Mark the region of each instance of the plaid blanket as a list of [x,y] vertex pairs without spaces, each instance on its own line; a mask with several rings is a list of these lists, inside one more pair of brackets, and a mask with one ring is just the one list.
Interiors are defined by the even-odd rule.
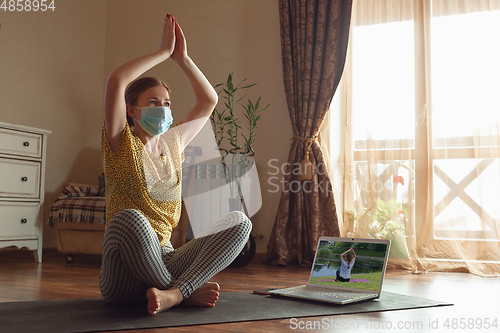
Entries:
[[100,190],[88,187],[78,186],[66,186],[63,191],[64,195],[57,199],[52,206],[49,218],[48,223],[52,228],[56,222],[61,222],[86,223],[93,224],[105,224],[105,199]]

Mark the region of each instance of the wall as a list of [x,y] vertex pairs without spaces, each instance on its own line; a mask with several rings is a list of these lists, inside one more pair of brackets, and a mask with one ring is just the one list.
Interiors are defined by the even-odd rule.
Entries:
[[[165,0],[94,0],[76,1],[56,0],[56,11],[43,13],[0,13],[0,117],[1,121],[52,130],[53,134],[49,137],[45,216],[67,182],[97,184],[97,177],[102,171],[100,155],[100,134],[102,123],[102,104],[105,79],[114,68],[136,57],[155,50],[158,45],[164,16],[167,12],[173,14],[183,29],[187,39],[190,56],[214,85],[226,80],[228,74],[233,71],[236,82],[245,78],[258,83],[246,96],[253,99],[261,95],[263,102],[272,104],[261,117],[254,146],[262,191],[263,202],[261,210],[253,217],[254,233],[265,235],[258,242],[258,252],[265,252],[269,236],[274,222],[281,193],[281,174],[271,175],[276,169],[270,165],[281,167],[288,157],[291,127],[283,89],[278,6],[278,2],[269,0],[193,0],[187,1]],[[194,95],[188,80],[173,61],[167,61],[146,74],[163,78],[172,89],[174,119],[181,119],[194,104]],[[45,226],[44,247],[55,247],[54,231]]]
[[[64,184],[68,182],[89,183],[97,183],[97,177],[102,171],[100,155],[100,131],[102,119],[103,81],[106,4],[100,0],[70,1],[55,1],[56,11],[39,12],[0,12],[0,121],[51,130],[48,141],[45,207],[44,220],[47,220],[51,205],[60,194]],[[55,247],[55,232],[45,225],[44,236],[44,247]]]

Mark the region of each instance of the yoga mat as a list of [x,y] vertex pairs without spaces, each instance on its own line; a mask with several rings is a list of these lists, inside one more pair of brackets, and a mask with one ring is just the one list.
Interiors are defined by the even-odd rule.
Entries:
[[[365,283],[369,283],[371,282],[365,279],[350,279],[349,283],[358,283],[360,282]],[[336,279],[316,279],[317,282],[329,282],[336,281]]]
[[146,305],[122,306],[108,304],[101,299],[83,299],[0,303],[0,330],[4,332],[29,332],[33,331],[57,333],[62,332],[83,332],[144,329],[205,324],[213,324],[246,321],[351,314],[409,309],[451,305],[447,303],[386,292],[384,292],[379,300],[373,300],[343,305],[338,305],[279,297],[256,295],[249,292],[221,292],[219,300],[214,308],[190,307],[176,307],[155,315],[149,315],[146,310]]

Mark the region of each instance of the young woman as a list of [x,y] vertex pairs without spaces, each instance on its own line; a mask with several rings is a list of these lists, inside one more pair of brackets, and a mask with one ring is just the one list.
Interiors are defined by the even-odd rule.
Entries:
[[[339,270],[336,271],[337,281],[344,282],[349,282],[350,280],[351,275],[351,271],[354,265],[356,255],[352,247],[350,249],[341,254],[340,255],[341,265]],[[344,259],[343,255],[346,255],[346,259]]]
[[[168,309],[182,302],[194,305],[213,307],[218,299],[220,286],[208,280],[231,263],[242,249],[249,236],[252,224],[242,212],[233,212],[224,216],[200,236],[177,249],[173,249],[169,240],[172,231],[179,221],[181,208],[181,189],[183,149],[201,129],[217,103],[217,94],[207,80],[188,55],[186,42],[183,32],[173,16],[166,14],[159,50],[131,61],[115,69],[107,80],[104,106],[105,120],[102,135],[102,150],[106,181],[106,226],[100,282],[101,293],[107,302],[122,304],[147,302],[148,313],[154,314]],[[172,122],[170,94],[167,86],[156,78],[137,78],[151,68],[170,58],[177,62],[192,84],[196,98],[195,106],[178,125],[170,128]]]

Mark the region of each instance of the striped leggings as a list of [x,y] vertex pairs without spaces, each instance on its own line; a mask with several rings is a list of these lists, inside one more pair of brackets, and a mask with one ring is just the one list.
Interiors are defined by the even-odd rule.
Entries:
[[224,216],[211,226],[199,237],[190,241],[178,249],[174,249],[169,242],[167,246],[161,247],[158,239],[148,220],[138,210],[125,210],[118,213],[110,222],[106,231],[104,240],[101,272],[99,282],[102,296],[107,302],[119,304],[128,304],[146,301],[147,290],[152,287],[164,290],[174,287],[178,287],[185,298],[189,297],[194,291],[231,263],[241,251],[247,241],[252,228],[250,220],[241,212],[232,212]]

